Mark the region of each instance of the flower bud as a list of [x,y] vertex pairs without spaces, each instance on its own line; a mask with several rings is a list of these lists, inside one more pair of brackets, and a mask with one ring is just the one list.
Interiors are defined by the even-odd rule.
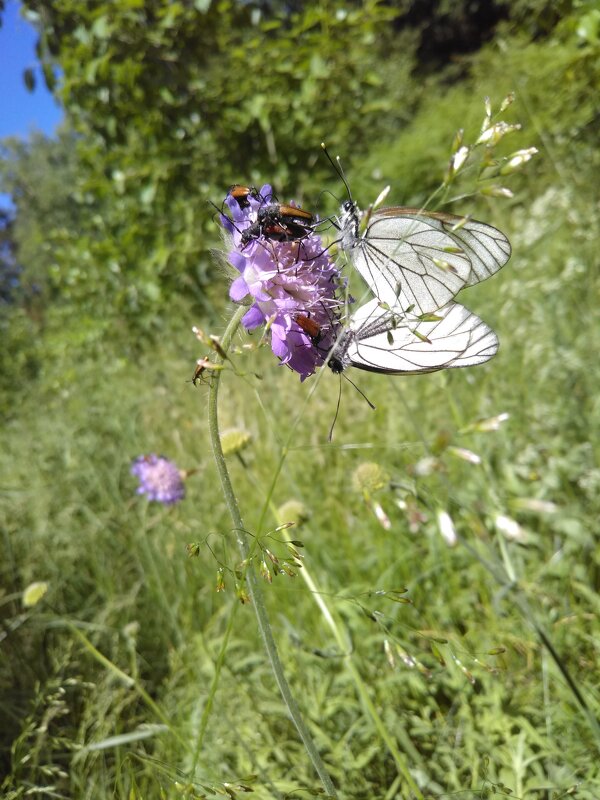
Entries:
[[440,510],[437,513],[437,521],[440,534],[449,547],[454,547],[457,542],[457,537],[455,527],[452,519],[446,511]]
[[506,187],[501,186],[497,185],[494,185],[483,188],[480,192],[484,196],[504,198],[511,199],[514,195],[512,191]]
[[222,450],[225,456],[239,453],[247,447],[248,447],[252,440],[252,435],[248,432],[244,430],[236,428],[231,428],[221,433],[220,437]]
[[503,137],[509,133],[520,130],[522,125],[518,124],[509,124],[503,121],[499,121],[482,132],[476,142],[476,144],[485,144],[493,147],[500,142]]
[[501,175],[508,175],[518,170],[534,156],[538,153],[538,149],[534,147],[523,149],[515,152],[509,156],[505,164],[501,167],[499,171]]

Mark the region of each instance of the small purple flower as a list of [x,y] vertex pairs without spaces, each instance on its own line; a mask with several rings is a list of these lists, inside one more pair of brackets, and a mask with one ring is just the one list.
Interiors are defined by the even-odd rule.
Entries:
[[137,494],[146,494],[150,501],[156,501],[168,505],[177,503],[185,497],[185,489],[181,472],[173,462],[162,456],[150,455],[140,456],[132,463],[131,473],[139,479],[140,485],[137,490]]
[[288,241],[279,241],[265,236],[257,229],[256,236],[244,241],[243,232],[257,222],[259,210],[274,201],[270,185],[264,185],[259,192],[249,195],[242,206],[229,194],[225,202],[232,216],[221,215],[222,224],[231,235],[234,248],[229,254],[230,262],[240,274],[230,286],[230,298],[239,303],[250,298],[254,301],[241,321],[249,331],[265,323],[270,334],[272,350],[282,363],[299,373],[302,380],[314,373],[316,367],[322,365],[335,341],[339,324],[338,311],[343,302],[336,295],[345,285],[336,266],[324,248],[320,237],[307,229],[307,235]]

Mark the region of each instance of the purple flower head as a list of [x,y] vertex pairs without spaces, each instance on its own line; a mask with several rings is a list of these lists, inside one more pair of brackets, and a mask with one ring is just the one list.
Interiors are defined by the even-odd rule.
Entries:
[[177,503],[185,497],[185,489],[181,473],[175,464],[164,457],[152,454],[140,456],[132,463],[131,473],[139,479],[140,484],[137,490],[137,494],[146,494],[150,501],[156,501],[168,505]]
[[[314,373],[316,367],[322,365],[335,341],[339,323],[337,311],[343,303],[336,295],[345,285],[336,266],[324,248],[319,235],[313,233],[309,225],[290,224],[290,228],[298,235],[288,241],[278,241],[257,223],[260,211],[274,202],[270,185],[265,185],[256,193],[248,196],[243,205],[230,195],[225,200],[232,217],[221,216],[222,222],[231,235],[234,247],[229,254],[230,262],[240,274],[230,286],[230,298],[236,302],[247,302],[249,297],[253,302],[242,321],[249,331],[265,323],[270,334],[272,350],[282,363],[299,373],[302,380]],[[270,224],[279,233],[287,228],[285,214],[280,223],[276,221]]]

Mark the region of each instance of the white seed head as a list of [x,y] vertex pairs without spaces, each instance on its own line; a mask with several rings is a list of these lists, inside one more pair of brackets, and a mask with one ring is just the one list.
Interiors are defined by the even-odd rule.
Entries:
[[457,536],[455,527],[452,519],[446,511],[440,510],[437,513],[437,520],[439,532],[449,547],[453,547],[457,544]]
[[494,520],[494,524],[497,530],[510,540],[523,542],[526,538],[525,532],[518,522],[508,516],[502,515],[497,515]]

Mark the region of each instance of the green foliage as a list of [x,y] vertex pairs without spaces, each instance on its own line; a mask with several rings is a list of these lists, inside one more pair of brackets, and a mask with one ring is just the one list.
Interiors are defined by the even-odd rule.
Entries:
[[[110,164],[118,164],[124,170],[137,155],[138,169],[124,179],[150,202],[159,189],[192,188],[196,193],[205,186],[222,186],[229,176],[222,175],[225,163],[232,179],[249,167],[263,173],[278,161],[278,152],[289,153],[301,168],[315,153],[315,143],[326,136],[336,122],[335,144],[358,135],[358,143],[365,142],[381,112],[398,114],[397,106],[408,97],[408,87],[401,88],[411,64],[407,43],[392,36],[388,24],[393,15],[382,3],[372,0],[342,9],[337,3],[307,4],[303,11],[263,19],[237,2],[212,3],[205,13],[195,4],[148,2],[87,4],[73,0],[56,8],[32,1],[25,4],[43,26],[42,45],[46,54],[55,54],[63,71],[61,98],[81,130],[98,134]],[[389,56],[402,52],[407,62],[395,58],[395,74],[383,81],[379,65],[385,52]]]
[[0,185],[5,193],[10,194],[17,209],[17,217],[11,227],[15,258],[25,269],[24,281],[30,291],[33,284],[46,300],[50,300],[57,270],[57,250],[66,233],[73,235],[85,220],[85,210],[80,207],[80,197],[76,194],[77,176],[77,162],[74,156],[76,137],[63,130],[55,140],[34,132],[28,140],[8,138],[0,142]]
[[30,390],[39,373],[41,361],[43,357],[43,348],[39,339],[39,327],[24,308],[19,307],[12,309],[2,309],[0,316],[0,336],[3,344],[0,350],[0,417],[14,414],[17,409],[21,394]]
[[[550,41],[529,42],[521,35],[509,35],[508,29],[502,29],[498,39],[472,57],[469,77],[451,86],[431,82],[419,106],[419,111],[392,142],[375,143],[363,163],[362,176],[352,177],[356,192],[368,197],[376,194],[381,186],[389,182],[394,192],[390,198],[398,203],[418,206],[425,202],[441,182],[455,132],[464,128],[466,137],[477,138],[482,117],[481,108],[472,98],[489,96],[498,100],[514,90],[517,101],[507,113],[508,120],[526,120],[523,132],[512,134],[502,143],[501,152],[507,153],[532,144],[546,152],[548,157],[538,160],[534,168],[545,173],[548,180],[554,180],[557,163],[566,163],[569,176],[579,182],[583,164],[597,163],[597,97],[589,88],[600,85],[600,42],[582,42],[578,20],[585,19],[586,13],[580,17],[566,19],[555,31]],[[425,139],[428,147],[421,147]]]
[[336,1],[306,5],[296,12],[261,16],[242,4],[223,0],[208,6],[179,2],[84,3],[79,0],[56,4],[28,0],[24,5],[30,18],[41,26],[41,50],[47,65],[56,63],[61,69],[60,95],[78,136],[79,173],[75,187],[87,221],[84,227],[66,230],[54,251],[60,288],[81,304],[96,308],[99,320],[116,312],[134,326],[149,331],[174,293],[189,293],[206,313],[207,285],[216,274],[210,249],[219,243],[218,227],[207,201],[220,201],[231,182],[271,180],[279,190],[301,195],[309,188],[315,195],[327,163],[315,167],[321,139],[336,146],[349,141],[364,147],[379,132],[408,118],[413,103],[410,76],[413,47],[408,37],[395,34],[389,24],[394,13],[378,0],[341,7]]
[[[4,185],[16,189],[17,219],[11,231],[27,281],[41,283],[43,306],[24,300],[4,308],[1,361],[7,422],[0,451],[2,556],[1,577],[0,756],[6,797],[140,798],[242,796],[241,781],[259,798],[314,795],[319,788],[268,671],[251,610],[236,595],[238,555],[215,475],[206,428],[206,387],[191,385],[195,359],[205,354],[189,331],[192,322],[219,335],[215,312],[198,313],[203,295],[223,310],[227,284],[204,256],[214,238],[205,196],[221,197],[232,180],[273,177],[293,194],[317,190],[326,166],[312,163],[321,137],[350,162],[352,192],[365,205],[388,179],[396,181],[394,201],[418,204],[440,183],[457,127],[477,136],[485,94],[496,103],[515,88],[514,116],[525,128],[505,138],[506,153],[535,143],[542,152],[505,206],[480,197],[455,204],[507,231],[514,257],[495,280],[468,291],[464,302],[499,331],[499,356],[484,368],[405,379],[353,375],[377,407],[375,413],[345,384],[333,445],[326,444],[339,387],[330,373],[301,384],[251,337],[239,336],[233,355],[241,379],[228,368],[222,378],[221,427],[242,433],[228,460],[247,530],[259,551],[287,552],[279,525],[297,515],[304,562],[317,584],[316,594],[298,577],[276,576],[265,589],[282,659],[323,756],[345,798],[410,796],[360,697],[350,669],[355,668],[426,797],[598,798],[597,736],[533,624],[542,626],[593,715],[597,716],[600,453],[598,274],[596,95],[599,61],[592,6],[581,3],[534,42],[525,37],[545,3],[511,3],[511,15],[523,14],[522,31],[502,27],[499,37],[460,65],[469,72],[458,82],[456,69],[416,81],[408,75],[415,48],[399,56],[399,39],[379,38],[388,12],[383,6],[348,5],[348,30],[327,4],[268,19],[234,3],[158,2],[82,3],[37,3],[45,45],[64,70],[64,92],[78,135],[7,145],[1,166]],[[185,503],[165,510],[136,497],[129,462],[142,452],[164,453],[189,472]],[[334,639],[315,600],[326,602],[345,635],[343,647]],[[439,534],[440,511],[449,516],[460,539],[452,548]],[[32,607],[22,595],[35,582],[48,582],[48,592]],[[201,117],[180,140],[175,134],[195,110]],[[310,66],[322,58],[337,84]],[[392,524],[383,529],[376,503]]]
[[64,130],[55,140],[34,133],[27,142],[12,137],[0,143],[0,189],[12,197],[17,212],[9,212],[10,224],[6,227],[5,264],[2,269],[14,273],[17,283],[0,308],[0,327],[4,345],[0,353],[0,385],[6,393],[0,401],[0,412],[9,413],[20,391],[28,391],[30,382],[39,375],[44,356],[53,362],[55,354],[48,350],[51,333],[42,344],[41,338],[49,326],[62,328],[66,339],[74,340],[73,326],[81,332],[83,307],[79,306],[76,313],[73,303],[73,274],[81,274],[80,265],[71,264],[68,271],[69,279],[65,284],[61,279],[60,257],[65,239],[83,235],[86,226],[90,225],[90,206],[95,205],[90,196],[85,203],[77,191],[77,164],[74,153],[75,138]]

